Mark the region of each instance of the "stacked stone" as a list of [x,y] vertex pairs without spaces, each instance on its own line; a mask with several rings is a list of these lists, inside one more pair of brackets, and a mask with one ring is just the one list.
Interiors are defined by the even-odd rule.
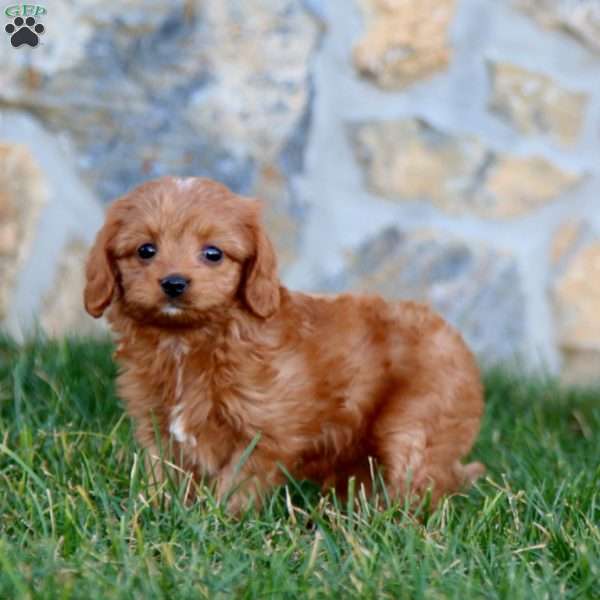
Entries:
[[24,336],[39,326],[52,335],[105,332],[82,311],[83,258],[102,220],[106,204],[143,180],[166,174],[214,176],[238,191],[264,199],[266,223],[278,249],[285,281],[295,287],[321,291],[358,290],[430,302],[460,328],[484,362],[521,361],[561,372],[571,382],[600,379],[600,38],[600,12],[596,0],[227,0],[212,2],[198,0],[102,2],[57,0],[48,7],[41,44],[34,49],[0,45],[0,323],[13,335]]
[[0,46],[3,67],[0,77],[0,294],[0,321],[11,334],[22,338],[40,326],[49,334],[92,333],[99,329],[81,310],[84,256],[103,219],[103,206],[143,181],[168,174],[214,177],[223,181],[239,193],[259,195],[266,203],[265,219],[278,246],[283,267],[296,257],[303,215],[303,205],[293,188],[293,176],[301,169],[304,138],[310,119],[310,58],[319,38],[319,23],[299,0],[230,0],[223,2],[176,0],[170,3],[137,0],[108,4],[99,0],[83,1],[58,0],[50,5],[44,19],[46,31],[38,47],[13,49],[6,39]]
[[[408,297],[432,303],[460,328],[485,362],[522,361],[552,370],[561,369],[564,379],[577,384],[600,379],[600,121],[600,88],[593,83],[600,75],[600,10],[593,0],[516,0],[506,3],[481,0],[422,0],[358,0],[359,14],[349,16],[340,1],[330,8],[329,20],[335,27],[320,71],[330,78],[316,76],[317,93],[328,83],[342,90],[348,106],[335,125],[328,123],[327,139],[339,139],[339,153],[352,167],[341,195],[335,191],[335,176],[318,186],[334,168],[315,145],[327,143],[324,135],[307,151],[314,154],[313,168],[306,176],[308,192],[337,206],[328,212],[339,216],[342,210],[365,216],[358,243],[341,233],[336,243],[348,245],[345,266],[325,268],[321,285],[331,289],[373,290],[395,298]],[[332,83],[331,77],[344,51],[352,55],[355,72],[342,71]],[[318,270],[317,257],[304,272]],[[354,206],[353,195],[365,208]],[[333,229],[333,219],[322,228]],[[361,176],[350,174],[358,166]]]

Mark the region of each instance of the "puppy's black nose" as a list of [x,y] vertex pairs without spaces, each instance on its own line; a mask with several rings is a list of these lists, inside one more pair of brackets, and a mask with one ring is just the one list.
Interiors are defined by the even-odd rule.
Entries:
[[166,295],[172,298],[180,296],[186,289],[189,283],[189,279],[187,279],[179,275],[169,275],[161,280],[160,283],[161,286]]

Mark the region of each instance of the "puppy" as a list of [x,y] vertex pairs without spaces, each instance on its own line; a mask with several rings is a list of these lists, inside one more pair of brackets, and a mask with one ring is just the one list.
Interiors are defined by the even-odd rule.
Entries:
[[[85,310],[98,318],[108,309],[108,320],[120,339],[116,355],[121,367],[117,389],[137,427],[137,439],[154,456],[171,446],[182,470],[213,484],[234,513],[260,501],[269,489],[285,481],[285,474],[317,482],[325,489],[336,488],[343,493],[351,476],[370,490],[372,463],[379,465],[389,494],[397,498],[409,493],[419,497],[430,488],[433,502],[473,481],[485,470],[480,463],[462,464],[478,433],[483,408],[481,378],[474,358],[459,334],[426,306],[410,302],[387,302],[376,296],[337,295],[331,297],[292,292],[279,283],[275,252],[260,223],[260,203],[237,196],[217,182],[201,178],[164,178],[142,185],[112,204],[86,264]],[[155,476],[160,479],[160,469],[155,465]]]

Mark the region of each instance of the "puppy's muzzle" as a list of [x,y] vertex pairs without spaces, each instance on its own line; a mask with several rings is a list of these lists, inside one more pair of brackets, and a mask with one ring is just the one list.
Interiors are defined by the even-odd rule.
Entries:
[[185,291],[189,284],[190,280],[180,275],[170,275],[160,280],[160,284],[167,297],[174,298],[181,296]]

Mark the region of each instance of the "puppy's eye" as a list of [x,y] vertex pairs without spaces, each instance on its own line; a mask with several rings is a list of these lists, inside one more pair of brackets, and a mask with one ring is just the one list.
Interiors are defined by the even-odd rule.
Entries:
[[202,256],[203,260],[207,262],[212,264],[216,264],[222,261],[223,257],[223,251],[218,248],[214,246],[205,246],[202,250]]
[[140,246],[137,251],[140,258],[147,260],[152,258],[157,254],[157,249],[155,245],[150,243],[147,243]]

